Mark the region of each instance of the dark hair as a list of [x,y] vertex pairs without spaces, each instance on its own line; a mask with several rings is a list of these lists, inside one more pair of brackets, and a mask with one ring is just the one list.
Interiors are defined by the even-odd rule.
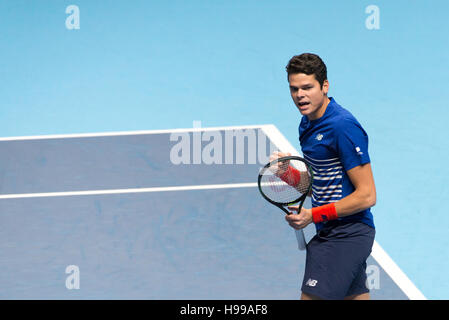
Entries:
[[323,86],[324,80],[327,80],[327,70],[326,66],[322,60],[318,55],[310,53],[302,53],[304,54],[294,56],[291,58],[286,67],[287,75],[301,73],[308,75],[315,74],[315,79],[319,82],[321,87]]

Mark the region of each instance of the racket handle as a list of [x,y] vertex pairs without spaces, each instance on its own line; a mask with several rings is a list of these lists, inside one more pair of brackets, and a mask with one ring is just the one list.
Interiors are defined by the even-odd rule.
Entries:
[[306,242],[303,230],[301,229],[299,230],[295,230],[295,232],[298,244],[298,249],[301,250],[305,250],[306,248]]

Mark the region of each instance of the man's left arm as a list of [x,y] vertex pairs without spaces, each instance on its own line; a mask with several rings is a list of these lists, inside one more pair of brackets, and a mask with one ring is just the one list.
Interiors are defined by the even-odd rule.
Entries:
[[347,171],[348,176],[352,183],[355,189],[352,193],[335,203],[335,207],[338,217],[342,217],[354,214],[369,208],[376,204],[376,190],[372,171],[370,163],[366,163],[355,167]]

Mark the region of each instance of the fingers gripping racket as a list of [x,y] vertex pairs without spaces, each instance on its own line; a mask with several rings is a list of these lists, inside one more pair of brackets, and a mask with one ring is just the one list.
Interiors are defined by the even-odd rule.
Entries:
[[[311,190],[313,179],[313,175],[312,168],[303,158],[295,156],[288,156],[279,158],[270,162],[263,167],[260,172],[258,178],[258,188],[263,197],[269,202],[278,207],[287,214],[292,214],[284,207],[299,203],[298,213],[300,212],[306,198]],[[296,234],[298,242],[299,249],[304,250],[306,246],[303,230],[296,230]]]

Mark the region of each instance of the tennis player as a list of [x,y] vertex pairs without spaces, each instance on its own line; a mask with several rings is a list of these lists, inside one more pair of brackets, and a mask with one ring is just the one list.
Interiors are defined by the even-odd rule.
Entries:
[[[306,264],[301,290],[301,300],[318,299],[350,299],[365,300],[370,298],[366,282],[366,259],[370,255],[375,235],[375,228],[370,208],[376,204],[376,191],[368,151],[368,135],[355,117],[332,97],[328,97],[329,85],[326,66],[318,55],[306,53],[291,58],[286,68],[291,96],[302,117],[299,127],[299,140],[304,157],[312,166],[314,173],[314,180],[312,188],[312,209],[303,208],[299,214],[286,215],[286,219],[292,228],[301,229],[311,223],[315,224],[317,233],[307,245]],[[298,210],[298,206],[290,206],[290,210]],[[287,155],[278,152],[277,156]]]

